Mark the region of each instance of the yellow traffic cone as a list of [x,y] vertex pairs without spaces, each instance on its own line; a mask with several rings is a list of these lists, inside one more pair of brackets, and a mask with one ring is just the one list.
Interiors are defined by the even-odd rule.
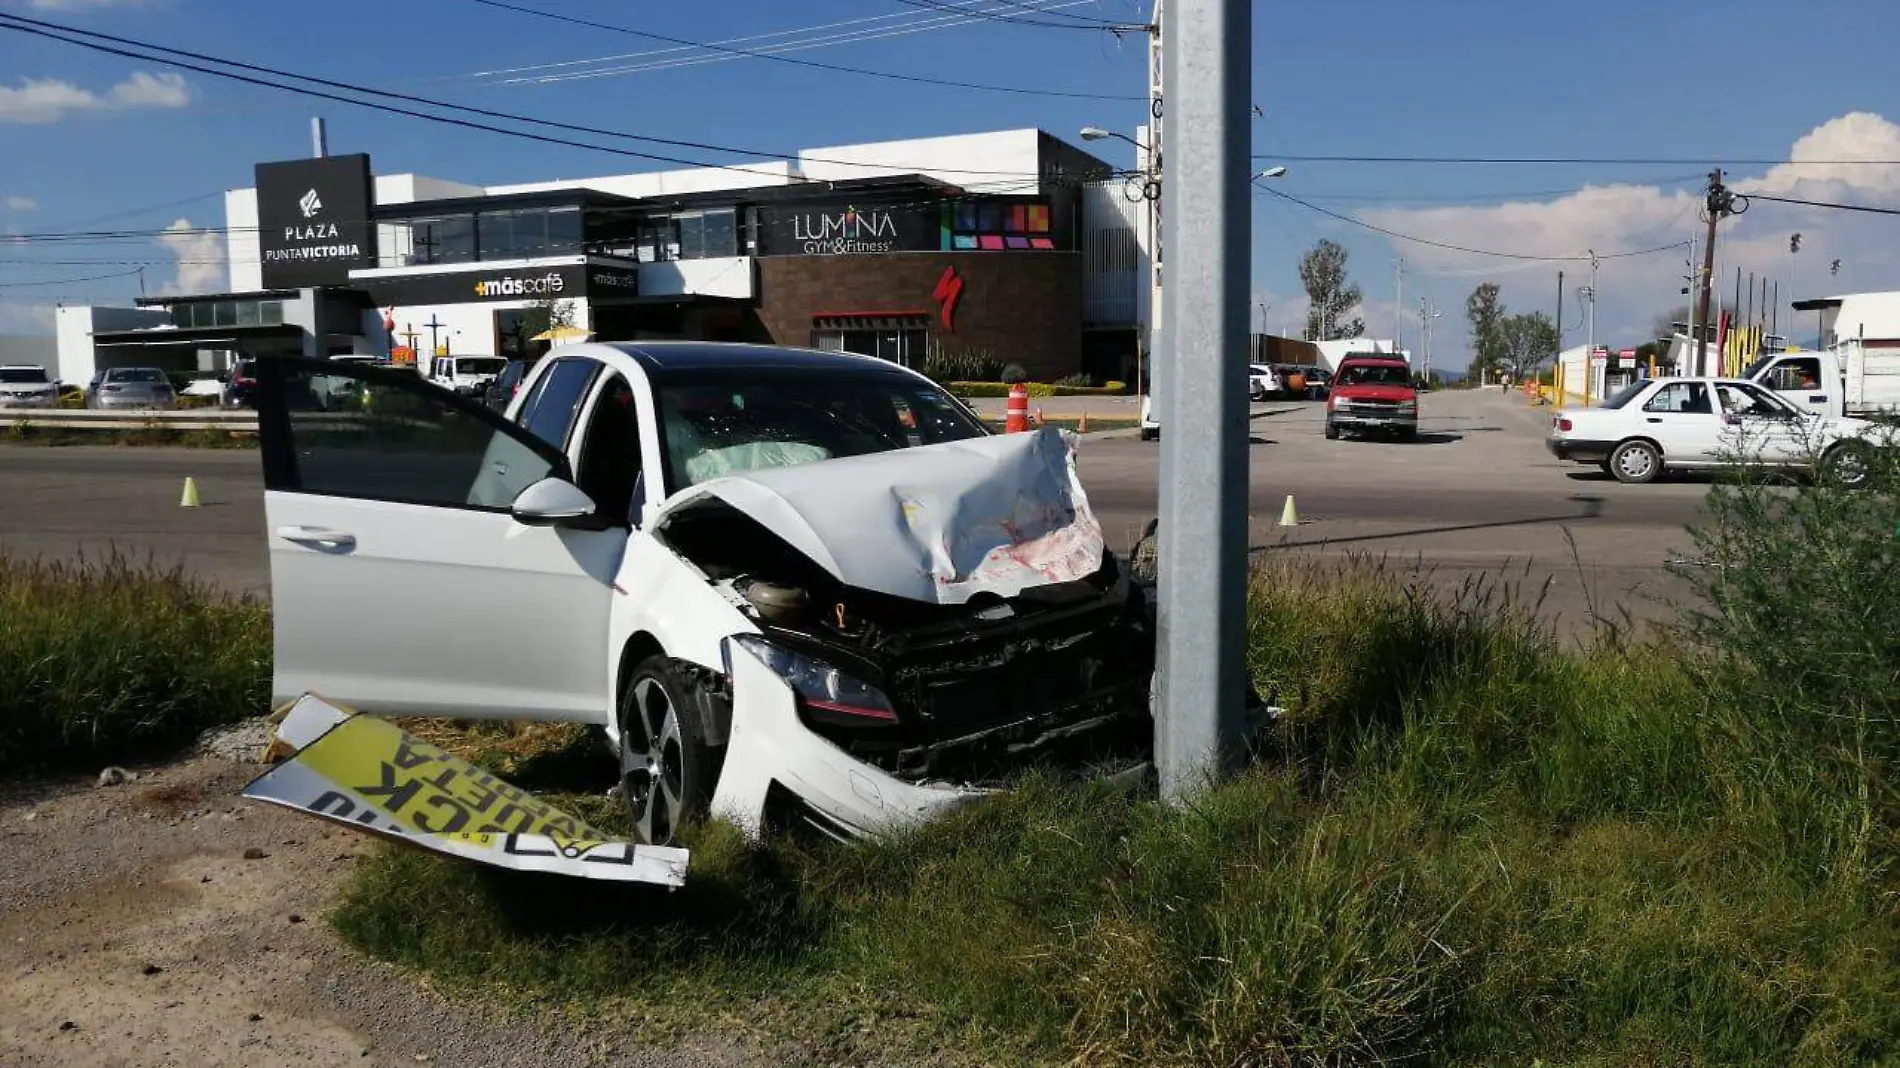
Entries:
[[195,508],[200,506],[200,497],[194,478],[188,476],[185,480],[180,505],[185,508]]
[[1084,434],[1088,432],[1088,416],[1085,409],[1079,419],[1076,430],[1077,434]]
[[1278,525],[1284,527],[1293,527],[1299,525],[1299,521],[1293,495],[1289,494],[1286,498]]

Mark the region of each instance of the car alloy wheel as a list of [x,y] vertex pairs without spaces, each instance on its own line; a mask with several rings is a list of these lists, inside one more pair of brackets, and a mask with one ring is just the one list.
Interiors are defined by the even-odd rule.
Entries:
[[1824,459],[1824,471],[1836,484],[1849,489],[1858,489],[1871,478],[1871,463],[1865,447],[1855,442],[1849,442],[1836,446]]
[[620,781],[633,825],[642,840],[653,845],[672,845],[683,827],[703,819],[709,807],[720,754],[708,743],[706,698],[689,666],[662,656],[653,656],[638,664],[623,694],[620,711]]
[[1609,463],[1611,472],[1619,482],[1638,484],[1652,482],[1660,472],[1661,466],[1660,456],[1654,447],[1643,441],[1630,441],[1622,444],[1612,453]]

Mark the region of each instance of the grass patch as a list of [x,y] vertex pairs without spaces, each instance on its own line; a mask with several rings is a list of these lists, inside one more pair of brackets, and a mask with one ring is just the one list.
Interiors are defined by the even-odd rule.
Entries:
[[259,446],[255,432],[203,429],[185,430],[154,426],[127,429],[42,427],[29,424],[16,423],[0,429],[0,444],[53,447],[94,446],[150,447],[157,446],[215,449],[254,449]]
[[[655,1037],[706,1024],[751,1026],[801,1043],[817,1061],[906,1053],[948,1063],[1246,1065],[1317,1064],[1861,1064],[1900,1057],[1900,924],[1895,921],[1895,799],[1889,779],[1836,747],[1800,742],[1709,685],[1695,659],[1664,641],[1635,648],[1612,636],[1580,653],[1532,622],[1530,606],[1474,584],[1450,600],[1427,595],[1421,577],[1353,566],[1322,580],[1288,568],[1264,572],[1252,590],[1249,657],[1257,685],[1287,708],[1249,770],[1183,809],[1042,780],[896,840],[825,848],[745,843],[728,827],[700,829],[688,887],[675,894],[518,877],[388,849],[361,867],[332,921],[352,944],[453,986],[506,992],[512,1002],[635,1021]],[[616,826],[619,815],[589,787],[588,816]]]
[[268,704],[271,636],[268,608],[254,601],[232,598],[186,577],[181,571],[139,564],[121,557],[75,565],[0,557],[0,697],[0,769],[83,766],[148,754],[188,740],[207,727],[260,713]]

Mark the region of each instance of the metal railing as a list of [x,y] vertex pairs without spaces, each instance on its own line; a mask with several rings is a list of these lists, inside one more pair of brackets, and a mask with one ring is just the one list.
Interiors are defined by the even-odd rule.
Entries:
[[186,431],[201,430],[227,430],[237,433],[256,433],[258,417],[254,411],[205,408],[166,410],[88,410],[51,408],[35,409],[0,408],[0,427],[22,427],[30,429],[85,429],[119,431],[154,429]]

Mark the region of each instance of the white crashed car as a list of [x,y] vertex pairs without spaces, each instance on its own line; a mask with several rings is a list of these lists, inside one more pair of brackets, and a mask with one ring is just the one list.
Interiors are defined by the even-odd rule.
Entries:
[[[683,823],[714,813],[753,831],[789,823],[844,837],[925,819],[1000,785],[1031,764],[1139,770],[1153,747],[1148,698],[1154,659],[1151,598],[1110,553],[1075,472],[1071,438],[1055,430],[992,436],[974,413],[919,374],[871,357],[757,346],[672,342],[564,345],[539,363],[503,415],[399,372],[332,361],[260,359],[259,407],[271,565],[277,699],[313,693],[365,713],[597,723],[617,752],[631,817],[648,842],[670,843]],[[324,410],[322,397],[367,398],[356,410]]]

